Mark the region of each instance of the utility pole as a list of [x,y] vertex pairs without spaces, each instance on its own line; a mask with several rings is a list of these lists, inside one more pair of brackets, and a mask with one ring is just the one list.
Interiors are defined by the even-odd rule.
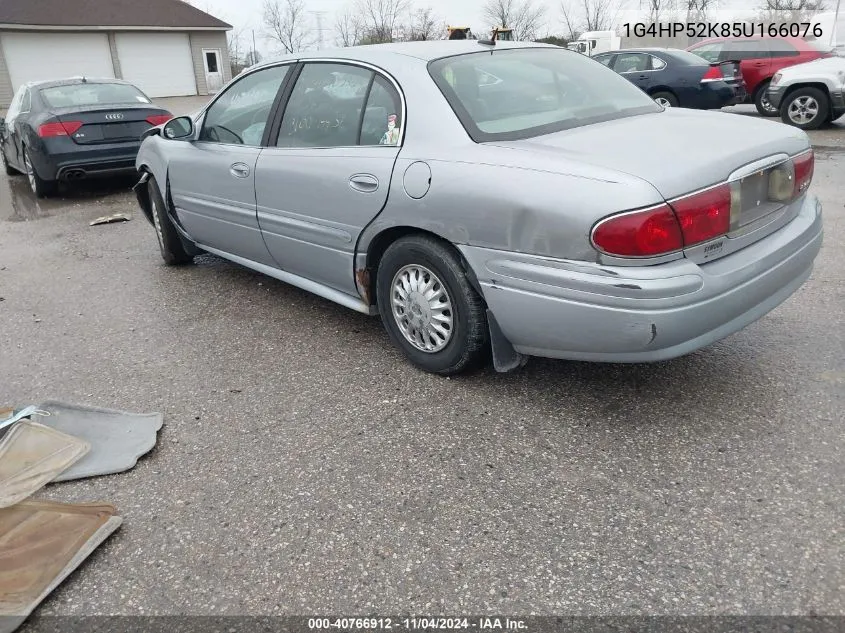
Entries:
[[[831,36],[830,43],[831,47],[839,44],[837,34],[837,30],[838,22],[841,0],[837,0],[836,9],[834,14],[833,23],[831,31]],[[836,38],[836,41],[833,39]]]
[[324,38],[323,34],[324,30],[323,23],[323,19],[326,11],[310,11],[315,17],[317,26],[318,38],[318,48],[323,50],[324,44]]
[[253,28],[252,33],[253,46],[252,53],[252,60],[251,60],[253,65],[257,63],[256,54],[256,48],[255,31]]

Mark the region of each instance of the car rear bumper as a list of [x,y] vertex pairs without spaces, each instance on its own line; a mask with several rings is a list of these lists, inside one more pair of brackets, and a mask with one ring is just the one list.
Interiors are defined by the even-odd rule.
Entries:
[[747,94],[744,85],[734,85],[724,82],[714,82],[702,85],[701,97],[707,109],[717,109],[743,103],[747,98]]
[[589,262],[573,262],[467,246],[460,249],[476,275],[489,308],[504,334],[518,352],[533,356],[617,363],[652,362],[678,357],[714,343],[758,320],[794,293],[810,275],[823,238],[821,206],[815,197],[807,196],[797,217],[774,233],[740,251],[699,266],[686,258],[660,265],[643,267],[612,267]]
[[117,175],[135,173],[135,162],[141,142],[89,145],[78,145],[69,139],[53,139],[51,143],[45,144],[45,150],[31,157],[35,168],[41,177],[47,180],[72,180],[91,177],[105,177]]

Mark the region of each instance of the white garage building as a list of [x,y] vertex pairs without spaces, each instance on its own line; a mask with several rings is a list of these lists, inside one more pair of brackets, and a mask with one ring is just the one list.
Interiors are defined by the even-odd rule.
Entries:
[[152,98],[213,94],[231,77],[226,34],[232,26],[180,0],[0,0],[0,108],[7,108],[17,88],[25,82],[76,76],[121,78],[134,83]]

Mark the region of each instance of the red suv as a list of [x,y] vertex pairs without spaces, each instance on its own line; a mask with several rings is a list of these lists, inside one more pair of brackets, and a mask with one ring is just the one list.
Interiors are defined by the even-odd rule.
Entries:
[[800,38],[768,37],[764,38],[715,38],[702,41],[686,49],[711,62],[738,60],[748,94],[747,102],[753,102],[761,116],[778,116],[779,111],[770,104],[766,95],[766,90],[773,75],[783,68],[817,59],[821,57],[831,57],[832,53],[819,49],[812,43]]

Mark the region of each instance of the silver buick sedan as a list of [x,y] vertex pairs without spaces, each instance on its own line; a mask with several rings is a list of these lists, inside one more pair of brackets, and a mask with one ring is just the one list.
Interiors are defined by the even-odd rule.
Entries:
[[807,135],[794,127],[730,114],[661,107],[623,77],[586,56],[550,45],[470,40],[393,44],[296,55],[253,67],[230,83],[198,115],[176,118],[148,132],[137,157],[139,204],[155,229],[165,263],[184,264],[207,251],[366,314],[380,315],[392,341],[421,369],[447,376],[491,360],[499,372],[518,368],[531,356],[621,363],[659,361],[683,355],[722,339],[762,317],[795,292],[808,278],[823,240],[820,202],[808,192],[815,161]]

